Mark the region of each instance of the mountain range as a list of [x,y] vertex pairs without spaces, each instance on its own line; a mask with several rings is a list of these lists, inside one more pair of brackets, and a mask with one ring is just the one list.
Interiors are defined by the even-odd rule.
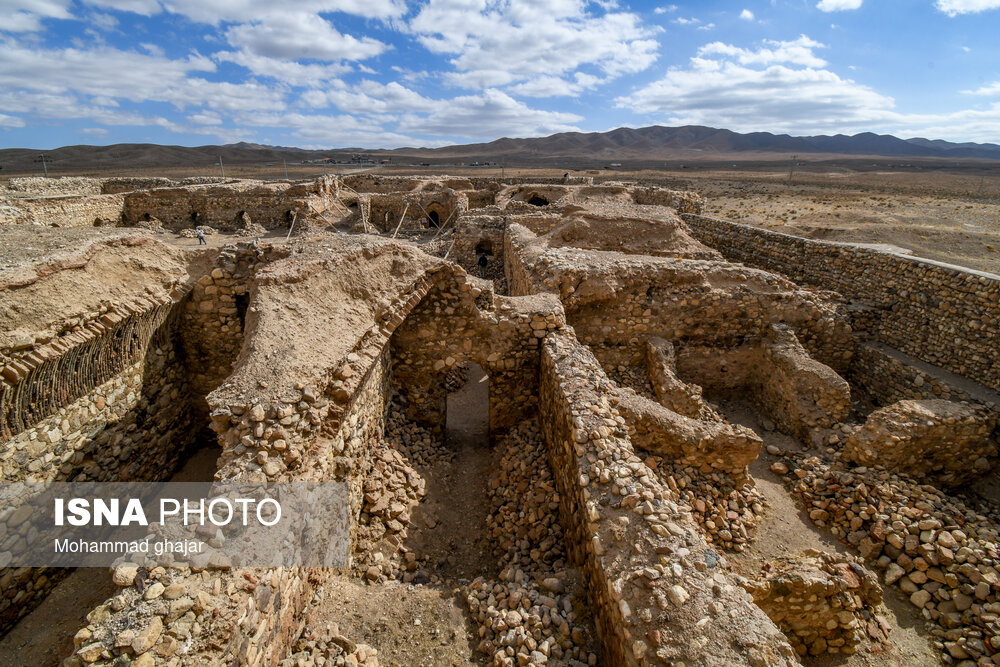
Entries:
[[222,159],[225,164],[297,163],[320,159],[346,160],[361,152],[375,159],[389,159],[394,163],[412,161],[445,162],[457,160],[537,165],[556,160],[637,162],[691,160],[784,160],[792,155],[829,158],[839,156],[872,156],[914,158],[948,158],[1000,160],[1000,144],[957,143],[920,138],[902,139],[894,136],[869,133],[846,135],[793,136],[766,132],[738,133],[729,130],[698,126],[671,127],[651,126],[642,128],[620,128],[606,132],[582,133],[577,132],[561,133],[539,138],[503,138],[490,142],[432,148],[402,148],[391,150],[371,150],[356,148],[317,150],[259,145],[244,142],[219,146],[182,147],[151,144],[118,144],[106,146],[70,146],[44,151],[16,148],[0,149],[0,168],[5,172],[39,171],[42,153],[48,163],[60,169],[204,166]]

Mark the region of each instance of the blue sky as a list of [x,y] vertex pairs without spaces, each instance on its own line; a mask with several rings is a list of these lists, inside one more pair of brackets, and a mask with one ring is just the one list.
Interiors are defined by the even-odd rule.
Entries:
[[869,132],[1000,144],[1000,0],[755,0],[662,3],[616,0],[299,0],[291,4],[270,0],[0,0],[0,146],[50,149],[61,145],[131,142],[196,145],[242,141],[311,148],[429,146],[551,134],[562,131],[603,131],[622,126],[701,124],[741,131],[768,131],[798,135]]

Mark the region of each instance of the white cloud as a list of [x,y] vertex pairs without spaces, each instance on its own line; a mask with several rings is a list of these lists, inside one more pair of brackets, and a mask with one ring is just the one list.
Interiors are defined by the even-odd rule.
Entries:
[[810,51],[822,45],[802,35],[798,40],[786,42],[769,41],[770,48],[751,50],[717,42],[702,47],[686,68],[672,68],[662,79],[617,100],[617,106],[653,115],[660,121],[672,124],[692,124],[724,127],[737,131],[762,130],[804,133],[869,129],[872,119],[884,118],[893,106],[893,100],[855,82],[819,68],[825,63]]
[[107,136],[108,132],[107,128],[94,127],[90,128],[85,128],[80,131],[84,134],[101,137]]
[[743,9],[739,16],[741,20],[754,21],[755,17],[754,13],[748,9]]
[[708,23],[706,24],[698,27],[697,29],[703,31],[707,31],[711,30],[715,28],[715,24],[713,23]]
[[[216,25],[224,21],[236,22],[263,21],[267,17],[281,16],[287,12],[316,15],[320,13],[341,12],[368,18],[387,19],[403,16],[406,12],[405,0],[299,0],[292,4],[285,4],[268,0],[161,0],[162,7],[169,12],[183,15],[193,20]],[[136,4],[144,9],[141,13],[150,13],[149,8],[157,4],[154,0],[95,0],[102,3]]]
[[25,127],[26,123],[22,118],[4,114],[0,114],[0,128],[16,128]]
[[820,0],[816,7],[822,11],[827,12],[850,10],[855,10],[861,7],[862,3],[862,0]]
[[585,119],[575,114],[532,109],[499,90],[488,89],[477,95],[458,97],[437,105],[431,113],[425,116],[406,114],[399,124],[398,131],[435,136],[459,136],[474,140],[491,140],[501,136],[538,136],[567,131],[579,131],[574,124]]
[[252,54],[271,58],[292,60],[299,59],[309,59],[333,61],[340,60],[361,60],[378,55],[386,50],[389,46],[366,36],[360,39],[339,33],[329,22],[315,15],[295,12],[287,12],[281,15],[269,17],[266,22],[242,24],[228,29],[226,35],[229,43]]
[[959,14],[975,13],[1000,8],[1000,0],[938,0],[935,4],[937,9],[953,17]]
[[700,23],[700,19],[694,17],[688,18],[682,17],[678,17],[672,20],[673,23],[681,25],[695,25]]
[[960,91],[964,94],[987,96],[1000,95],[1000,80],[974,90],[966,90]]
[[343,74],[350,71],[350,67],[342,64],[302,64],[294,61],[271,58],[241,51],[237,52],[230,52],[224,51],[213,54],[212,58],[219,62],[231,62],[246,68],[258,76],[272,78],[284,84],[295,86],[318,86]]
[[223,122],[221,117],[217,113],[211,112],[202,112],[189,115],[187,118],[189,122],[199,125],[221,125]]
[[676,5],[672,4],[671,5],[661,6],[654,9],[654,14],[660,14],[671,13],[675,12],[680,8]]
[[20,100],[22,110],[33,106],[35,111],[51,117],[95,117],[120,100],[139,102],[166,102],[180,109],[205,105],[216,110],[246,109],[275,110],[284,109],[283,92],[252,81],[237,83],[212,81],[192,75],[215,70],[215,64],[208,58],[195,54],[183,59],[173,59],[104,47],[89,50],[31,48],[10,40],[0,40],[0,89]]
[[155,0],[83,0],[88,4],[108,9],[112,9],[120,11],[131,12],[146,16],[151,16],[160,12],[160,3]]
[[445,80],[454,85],[470,88],[482,88],[527,82],[539,77],[563,77],[585,65],[596,67],[606,78],[644,70],[656,60],[658,43],[652,38],[654,31],[643,26],[641,19],[633,13],[609,11],[599,15],[591,13],[583,0],[510,0],[501,4],[489,0],[430,0],[408,24],[423,46],[434,53],[452,56],[450,63],[456,69],[446,75]]
[[[804,36],[789,42],[765,42],[766,46],[753,50],[716,42],[702,47],[687,66],[670,69],[663,78],[616,100],[617,106],[652,116],[655,122],[673,125],[693,124],[727,128],[738,132],[759,131],[783,132],[798,135],[865,132],[887,132],[902,137],[922,136],[959,141],[997,142],[1000,132],[1000,101],[985,108],[930,114],[903,113],[896,110],[894,99],[825,68],[825,63],[811,52],[822,45]],[[967,94],[1000,96],[1000,82],[995,82]]]
[[410,112],[427,112],[446,102],[431,100],[396,82],[385,84],[369,80],[365,80],[357,84],[349,85],[341,81],[332,82],[328,88],[310,90],[302,95],[303,102],[314,108],[323,108],[332,105],[346,112],[354,114],[400,114]]
[[1,0],[0,5],[0,13],[4,17],[0,27],[0,32],[34,32],[42,29],[42,20],[47,19],[68,19],[73,17],[69,9],[72,0]]
[[826,61],[816,56],[812,51],[817,48],[826,48],[823,44],[809,38],[802,34],[797,40],[788,41],[765,40],[764,44],[774,48],[762,48],[755,50],[741,48],[720,42],[714,42],[701,47],[696,54],[700,58],[715,56],[721,56],[735,60],[744,65],[764,65],[776,63],[786,63],[802,65],[813,67],[822,67],[826,65]]

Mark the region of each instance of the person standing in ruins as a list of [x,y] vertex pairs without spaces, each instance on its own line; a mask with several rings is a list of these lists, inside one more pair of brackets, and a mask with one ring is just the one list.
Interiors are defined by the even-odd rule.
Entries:
[[480,278],[484,277],[488,261],[486,253],[480,253],[477,263],[478,265],[478,273]]
[[199,245],[203,244],[207,245],[207,241],[204,234],[203,230],[200,228],[196,228]]

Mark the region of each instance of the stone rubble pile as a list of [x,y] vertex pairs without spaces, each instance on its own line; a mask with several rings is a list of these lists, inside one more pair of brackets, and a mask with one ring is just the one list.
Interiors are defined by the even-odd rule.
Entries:
[[535,422],[523,422],[497,445],[499,457],[490,486],[491,511],[487,528],[496,542],[495,552],[501,571],[497,580],[476,579],[466,589],[466,600],[473,618],[479,625],[479,651],[492,656],[492,664],[498,667],[554,665],[596,665],[598,661],[593,633],[582,612],[587,606],[585,589],[575,571],[567,569],[564,533],[558,521],[559,499],[540,432]]
[[334,624],[321,628],[307,628],[297,640],[292,649],[292,653],[278,664],[278,667],[379,667],[378,650],[366,644],[357,644],[341,634],[338,624]]
[[91,664],[128,664],[134,667],[151,667],[155,664],[168,664],[175,655],[188,652],[192,646],[210,639],[204,635],[206,619],[226,612],[216,599],[222,590],[222,579],[204,573],[205,585],[196,587],[190,577],[178,576],[178,570],[159,567],[150,569],[126,562],[114,568],[112,579],[121,591],[87,615],[88,624],[74,636],[75,654],[63,661],[63,667],[78,667]]
[[995,417],[982,406],[935,399],[931,400],[903,400],[874,411],[862,426],[854,430],[845,443],[844,457],[860,465],[878,464],[938,484],[949,487],[975,480],[992,467],[989,460],[997,455],[997,444],[989,439],[995,425]]
[[797,557],[785,557],[766,563],[757,577],[743,584],[755,601],[782,630],[798,653],[803,656],[835,653],[854,654],[858,644],[867,638],[882,643],[887,642],[890,625],[882,615],[882,591],[875,574],[865,568],[858,557],[847,554],[830,554],[811,549]]
[[812,521],[858,549],[863,557],[883,571],[884,583],[899,587],[927,620],[936,623],[930,631],[946,663],[964,666],[1000,664],[1000,550],[998,546],[998,523],[992,518],[979,513],[961,501],[933,487],[876,467],[847,468],[842,462],[830,463],[816,457],[787,453],[784,461],[772,465],[802,502]]
[[371,584],[398,577],[408,584],[421,574],[417,569],[420,564],[416,554],[406,551],[403,546],[413,509],[426,496],[426,481],[414,467],[424,467],[448,460],[453,456],[430,431],[409,420],[398,405],[393,404],[388,415],[384,439],[371,451],[371,469],[364,483],[364,501],[357,525],[354,564],[356,572]]
[[661,456],[649,456],[644,463],[658,475],[660,480],[676,494],[679,502],[690,507],[692,516],[705,534],[706,541],[734,551],[742,551],[753,538],[753,532],[764,512],[764,497],[754,488],[752,479],[748,474],[746,482],[738,483],[723,472],[703,473],[695,468],[672,463]]

